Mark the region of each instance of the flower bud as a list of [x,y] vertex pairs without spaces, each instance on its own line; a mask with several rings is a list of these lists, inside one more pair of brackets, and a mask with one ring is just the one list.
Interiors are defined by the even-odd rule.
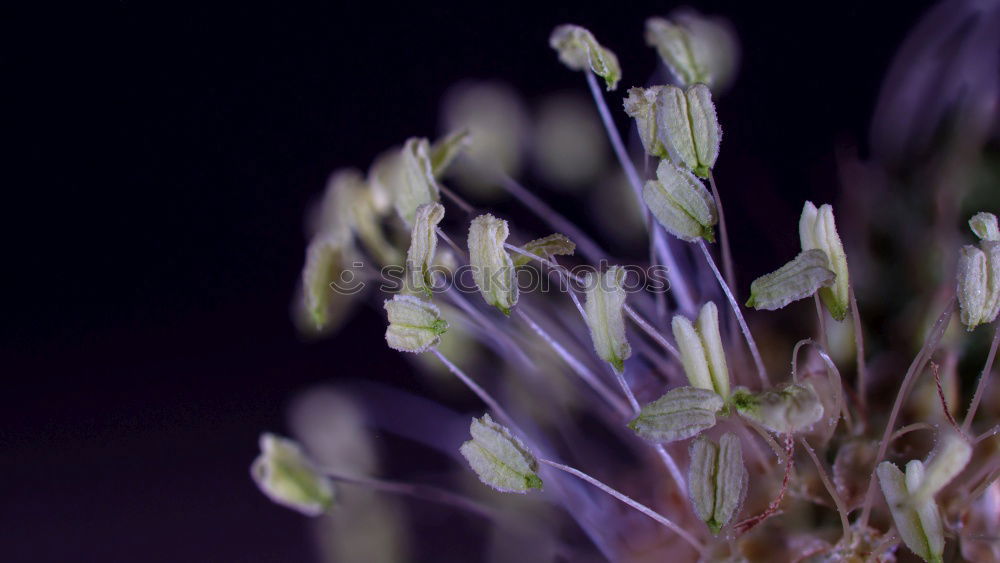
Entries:
[[707,178],[718,156],[721,137],[721,131],[709,88],[703,84],[696,84],[684,91],[674,86],[663,86],[658,96],[657,137],[670,154],[673,161],[682,164],[701,178]]
[[[533,240],[520,247],[524,251],[535,255],[543,259],[549,260],[555,255],[570,256],[574,254],[576,246],[568,237],[559,233],[554,234],[541,238]],[[522,254],[518,254],[512,258],[515,267],[523,266],[531,262],[531,258]]]
[[469,257],[474,280],[486,302],[496,307],[507,316],[518,300],[518,291],[515,268],[512,259],[503,246],[509,233],[508,223],[489,214],[477,216],[471,223],[468,238]]
[[646,183],[643,190],[643,199],[650,210],[663,227],[672,234],[685,241],[693,242],[700,238],[714,243],[713,227],[717,222],[717,214],[714,199],[698,178],[688,171],[678,167],[667,160],[661,160],[657,169],[657,180],[651,180]]
[[691,385],[695,387],[714,391],[724,399],[728,398],[730,390],[729,374],[719,329],[718,310],[713,302],[707,302],[701,309],[696,325],[682,315],[674,315],[672,323],[673,334],[679,349],[685,372]]
[[796,433],[807,429],[822,418],[824,410],[821,402],[810,384],[793,383],[779,389],[773,389],[755,395],[739,387],[733,394],[732,402],[740,414],[777,433]]
[[817,249],[813,249],[802,252],[791,261],[772,273],[761,276],[751,283],[751,296],[745,305],[760,310],[777,310],[792,302],[811,296],[819,289],[833,284],[836,276],[828,267],[829,262],[824,251]]
[[268,433],[263,433],[259,440],[261,452],[251,466],[251,476],[261,491],[273,501],[309,516],[319,516],[328,510],[334,502],[334,486],[330,479],[318,471],[306,457],[296,442]]
[[441,316],[440,310],[433,304],[412,296],[404,295],[395,295],[392,300],[386,300],[383,305],[387,312],[389,325],[386,332],[385,337],[390,348],[404,352],[421,353],[434,346],[440,342],[440,336],[448,330],[448,323]]
[[624,362],[631,354],[631,349],[626,337],[623,312],[626,294],[622,286],[627,271],[618,266],[613,266],[602,274],[589,273],[586,280],[586,301],[584,305],[585,319],[591,335],[594,348],[600,358],[610,363],[617,373],[623,373]]
[[430,157],[432,173],[437,178],[441,177],[455,158],[469,146],[471,140],[468,129],[462,129],[451,133],[442,138],[436,140],[430,148]]
[[992,322],[1000,312],[1000,242],[982,240],[979,248],[969,245],[963,246],[960,253],[957,269],[957,295],[961,311],[960,318],[970,332],[979,325]]
[[424,138],[411,138],[406,141],[402,150],[401,171],[398,183],[392,186],[393,194],[393,203],[398,214],[407,226],[412,224],[417,208],[421,205],[438,201],[440,190],[433,172],[429,142]]
[[700,436],[691,443],[690,450],[691,463],[689,468],[688,481],[689,495],[697,516],[707,524],[713,534],[718,534],[722,527],[726,526],[740,508],[744,500],[748,484],[748,473],[743,462],[740,441],[733,433],[725,433],[718,444],[704,436]]
[[690,86],[696,83],[704,83],[717,92],[726,89],[734,77],[739,57],[737,41],[729,25],[714,18],[707,18],[692,11],[677,11],[668,19],[656,17],[646,20],[645,40],[648,45],[656,49],[661,59],[682,86]]
[[621,76],[621,71],[617,58],[614,53],[600,45],[589,30],[575,25],[565,24],[556,27],[550,37],[550,46],[558,52],[560,61],[573,70],[585,70],[589,67],[595,74],[605,80],[608,91],[614,90]]
[[635,120],[641,142],[646,153],[657,158],[670,158],[667,149],[658,137],[658,97],[664,86],[653,86],[649,88],[641,88],[637,87],[629,89],[628,96],[624,102],[624,108],[626,113]]
[[435,226],[444,218],[445,208],[439,203],[422,204],[417,208],[411,232],[411,241],[406,260],[406,286],[405,291],[409,293],[421,293],[428,297],[431,296],[434,283],[432,265],[433,267],[438,237]]
[[694,387],[679,387],[668,392],[658,399],[644,406],[635,419],[627,425],[640,436],[654,442],[672,442],[692,437],[716,425],[716,415],[723,407],[726,401],[713,391]]
[[973,216],[969,221],[970,227],[976,236],[982,240],[987,241],[1000,241],[1000,229],[998,229],[998,223],[997,218],[993,213],[981,212]]
[[799,229],[802,251],[817,249],[824,251],[829,262],[828,267],[836,276],[833,285],[819,289],[820,298],[832,316],[839,321],[845,318],[849,305],[849,276],[846,255],[835,224],[832,208],[829,204],[822,205],[818,210],[812,202],[806,201],[799,221]]
[[480,419],[473,419],[470,428],[472,439],[461,446],[460,451],[483,483],[501,492],[524,493],[531,489],[541,489],[543,482],[537,474],[538,466],[536,458],[520,440],[512,435],[508,429],[494,422],[487,413]]
[[909,504],[910,495],[909,491],[918,489],[924,477],[924,466],[918,459],[907,463],[905,476],[893,463],[887,461],[880,463],[876,471],[880,485],[892,515],[897,530],[909,549],[928,562],[941,562],[944,544],[943,528],[937,506],[931,498],[914,506]]
[[336,290],[331,284],[339,279],[346,270],[349,251],[344,241],[320,235],[311,241],[306,252],[306,261],[301,275],[302,291],[302,309],[304,309],[304,321],[310,331],[314,330],[320,332],[326,331],[337,325],[345,316],[353,299],[353,294]]

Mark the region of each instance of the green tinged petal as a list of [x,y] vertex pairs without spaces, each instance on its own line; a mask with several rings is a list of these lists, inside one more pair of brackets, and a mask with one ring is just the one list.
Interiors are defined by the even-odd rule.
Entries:
[[725,433],[718,444],[704,436],[700,436],[692,442],[690,449],[691,463],[689,469],[688,481],[689,495],[696,513],[700,519],[706,523],[713,534],[717,534],[738,512],[746,495],[748,479],[748,473],[743,462],[740,441],[734,434]]
[[441,316],[440,310],[434,305],[413,296],[403,295],[395,295],[393,299],[384,301],[384,307],[387,311],[389,324],[385,336],[387,342],[391,349],[404,352],[421,353],[434,346],[440,342],[440,336],[448,330],[448,323]]
[[449,134],[436,141],[430,148],[430,156],[432,173],[436,178],[440,178],[457,156],[468,148],[471,142],[471,136],[468,129],[462,129]]
[[[524,251],[544,259],[551,260],[553,256],[572,256],[575,252],[576,245],[566,236],[555,232],[554,234],[541,238],[533,240],[520,247]],[[531,262],[531,258],[522,254],[518,254],[513,257],[513,262],[516,267],[524,266]]]
[[468,238],[469,257],[474,280],[486,302],[508,315],[517,302],[519,294],[514,264],[504,245],[509,233],[508,223],[489,214],[477,216],[471,223]]
[[345,316],[354,298],[354,294],[337,291],[331,284],[341,278],[347,268],[349,249],[344,241],[320,235],[313,239],[306,250],[306,262],[301,276],[302,290],[302,305],[310,330],[321,332],[329,330],[338,324]]
[[713,227],[717,222],[717,217],[715,203],[711,195],[698,178],[689,171],[679,168],[667,160],[661,160],[657,169],[657,179],[647,182],[643,190],[643,199],[654,216],[667,231],[685,241],[693,242],[700,238],[714,243]]
[[758,394],[751,394],[744,388],[736,388],[731,401],[741,415],[755,421],[775,433],[794,433],[806,430],[822,418],[824,409],[813,387],[807,383],[793,383],[780,388],[771,389]]
[[626,273],[624,269],[618,266],[613,266],[602,274],[589,273],[586,280],[586,301],[584,305],[585,319],[591,335],[594,348],[600,358],[610,363],[616,372],[623,373],[624,362],[631,354],[631,349],[626,337],[624,321],[623,308],[626,298],[626,293],[622,286]]
[[905,474],[890,462],[886,461],[879,464],[876,473],[897,530],[908,548],[927,562],[942,562],[944,543],[943,529],[937,506],[932,499],[924,501],[915,506],[910,505],[910,491],[918,488],[924,476],[923,465],[918,459],[907,463]]
[[829,263],[825,251],[815,249],[802,252],[794,259],[774,272],[760,277],[751,283],[751,296],[745,305],[760,310],[774,310],[782,308],[792,302],[811,296],[819,289],[833,284],[836,276],[828,267]]
[[551,47],[558,52],[560,61],[573,70],[585,70],[589,67],[595,74],[605,80],[608,91],[614,90],[621,76],[621,72],[617,57],[609,50],[598,43],[590,31],[582,27],[569,24],[565,24],[556,27],[551,34],[549,42]]
[[332,481],[317,470],[295,442],[269,433],[263,433],[260,438],[260,453],[251,466],[251,476],[262,492],[275,502],[309,516],[319,516],[328,510],[334,503],[334,487]]
[[501,492],[525,493],[532,489],[541,489],[543,482],[537,474],[538,466],[536,458],[520,440],[512,435],[508,429],[494,422],[488,414],[479,419],[473,419],[470,429],[472,438],[461,446],[460,451],[483,483]]
[[434,286],[433,269],[438,237],[436,227],[444,217],[445,209],[440,203],[432,203],[419,206],[416,211],[411,232],[411,241],[406,260],[406,286],[404,291],[408,293],[420,293],[430,298]]
[[839,321],[845,319],[849,306],[849,275],[845,252],[835,224],[832,208],[828,203],[817,209],[812,202],[806,201],[800,218],[799,229],[802,251],[817,249],[824,251],[829,262],[828,267],[836,276],[833,285],[819,289],[820,298],[832,316]]
[[644,406],[635,419],[627,425],[640,436],[654,442],[672,442],[692,437],[715,425],[717,413],[724,407],[725,400],[713,391],[694,387],[679,387],[668,392],[658,399]]
[[1000,241],[1000,229],[998,229],[998,222],[997,218],[993,213],[981,212],[973,216],[969,221],[970,228],[976,236],[982,240],[995,242]]

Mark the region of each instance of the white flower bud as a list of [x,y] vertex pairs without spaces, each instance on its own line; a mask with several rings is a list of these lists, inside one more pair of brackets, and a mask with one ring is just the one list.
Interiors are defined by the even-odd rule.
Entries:
[[992,322],[1000,312],[1000,242],[982,240],[979,248],[969,245],[961,248],[957,269],[957,295],[960,307],[960,317],[963,324],[971,331],[979,325]]
[[584,305],[585,319],[591,335],[594,348],[600,358],[610,363],[616,372],[622,373],[624,360],[631,356],[631,349],[626,337],[623,312],[626,294],[622,286],[627,272],[619,266],[613,266],[602,274],[589,273],[586,280],[586,301]]
[[397,212],[407,226],[411,225],[417,208],[421,205],[438,201],[440,189],[434,176],[428,139],[423,138],[411,138],[406,141],[401,153],[401,171],[398,183],[392,186],[393,202]]
[[824,251],[829,262],[828,267],[836,276],[832,286],[819,289],[819,295],[831,315],[838,321],[845,319],[849,305],[849,275],[845,252],[835,224],[832,208],[829,204],[822,205],[818,210],[812,202],[806,201],[800,218],[799,229],[802,251],[817,249]]
[[448,323],[441,316],[440,310],[433,304],[412,296],[402,295],[395,295],[392,300],[386,300],[383,305],[387,312],[389,325],[386,332],[385,337],[390,348],[404,352],[421,353],[434,346],[440,342],[440,336],[448,330]]
[[832,285],[836,276],[828,267],[829,263],[825,251],[815,249],[802,252],[791,261],[772,273],[761,276],[751,283],[751,295],[745,305],[760,310],[777,310],[790,303],[813,295],[818,289]]
[[675,86],[663,86],[658,97],[657,137],[670,154],[674,162],[681,163],[700,177],[707,178],[718,156],[721,137],[721,131],[709,88],[703,84],[694,84],[686,92]]
[[696,435],[716,424],[716,415],[724,406],[725,400],[713,391],[694,387],[679,387],[668,392],[658,399],[644,406],[635,419],[630,422],[628,426],[643,438],[655,442],[671,442],[685,439]]
[[494,422],[487,413],[480,419],[473,419],[470,428],[472,439],[461,446],[460,451],[483,483],[501,492],[525,493],[532,489],[542,489],[543,482],[537,474],[538,466],[536,458],[520,440],[512,435],[508,429]]
[[703,82],[717,92],[725,89],[732,81],[738,64],[739,50],[737,41],[728,24],[715,18],[707,18],[689,10],[672,13],[670,19],[655,17],[647,20],[645,38],[648,45],[656,49],[661,59],[680,84],[684,87]]
[[661,160],[657,169],[657,180],[648,181],[643,188],[643,199],[655,217],[666,230],[683,240],[693,242],[700,238],[714,243],[713,227],[717,222],[717,214],[714,199],[698,178],[689,171],[679,168],[667,160]]
[[972,448],[964,438],[956,434],[952,433],[945,436],[936,450],[930,457],[924,466],[924,473],[918,488],[910,489],[911,497],[911,503],[919,504],[928,499],[932,498],[960,473],[967,466],[972,454]]
[[306,251],[306,260],[301,277],[302,289],[302,307],[309,330],[320,332],[329,330],[343,319],[353,299],[353,295],[335,290],[331,285],[335,281],[345,272],[349,250],[342,240],[321,235],[312,240]]
[[981,212],[973,216],[969,221],[970,227],[975,235],[982,240],[987,241],[1000,241],[1000,229],[998,229],[998,223],[997,218],[993,213]]
[[[575,252],[576,245],[567,237],[559,233],[555,233],[551,235],[530,241],[519,248],[524,251],[544,259],[550,260],[554,256],[558,255],[565,256],[572,256]],[[513,257],[513,262],[516,267],[524,266],[532,261],[531,258],[522,254],[518,254]]]
[[685,372],[691,385],[695,387],[714,391],[724,399],[728,398],[730,390],[729,374],[719,329],[718,310],[713,302],[707,302],[701,309],[696,325],[682,315],[674,315],[672,323],[673,333],[679,349]]
[[924,476],[923,465],[918,459],[907,463],[905,476],[893,463],[887,461],[880,463],[876,471],[881,488],[891,512],[897,530],[909,549],[928,562],[941,562],[944,544],[943,528],[937,506],[932,499],[926,500],[914,506],[909,504],[910,496],[909,490],[918,489]]
[[429,297],[432,293],[434,282],[432,275],[438,237],[436,227],[444,217],[445,209],[440,203],[432,203],[419,206],[416,211],[411,232],[411,242],[408,250],[405,267],[406,271],[406,286],[405,291],[409,293],[421,293]]
[[614,53],[600,45],[589,30],[575,25],[565,24],[556,27],[550,37],[550,46],[558,52],[560,61],[573,70],[585,70],[589,67],[595,74],[605,80],[608,91],[614,90],[621,76],[621,71],[617,58]]
[[748,484],[748,473],[742,459],[741,443],[734,434],[725,433],[718,444],[701,435],[690,444],[690,463],[688,481],[689,495],[697,516],[707,524],[713,534],[718,534],[722,527],[727,525],[740,508],[745,498]]
[[334,487],[332,481],[317,470],[304,454],[298,444],[293,441],[268,433],[260,435],[260,453],[251,466],[251,476],[262,492],[275,502],[309,516],[319,516],[328,510],[334,502]]
[[515,268],[512,259],[503,246],[509,233],[508,223],[489,214],[484,214],[475,218],[471,223],[468,235],[468,246],[473,278],[486,302],[496,307],[507,316],[518,301],[518,291]]
[[779,389],[773,389],[754,395],[742,388],[738,388],[733,392],[732,403],[740,414],[777,433],[793,433],[806,430],[822,418],[824,411],[822,404],[812,386],[808,383],[801,384],[795,383]]
[[658,97],[664,86],[653,86],[649,88],[634,87],[628,90],[628,96],[624,102],[624,108],[626,113],[635,120],[641,142],[646,153],[657,158],[669,158],[669,152],[658,137]]

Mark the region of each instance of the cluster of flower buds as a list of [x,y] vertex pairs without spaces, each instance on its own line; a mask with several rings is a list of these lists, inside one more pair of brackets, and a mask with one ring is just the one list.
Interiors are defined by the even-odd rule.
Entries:
[[1000,312],[1000,229],[998,229],[996,216],[990,213],[981,212],[971,218],[968,225],[980,240],[979,246],[967,245],[962,247],[959,258],[957,272],[957,291],[961,314],[961,321],[970,331],[980,325],[992,322]]

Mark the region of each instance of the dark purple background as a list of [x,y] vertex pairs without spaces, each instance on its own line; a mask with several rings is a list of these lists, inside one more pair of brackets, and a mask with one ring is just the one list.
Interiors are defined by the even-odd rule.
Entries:
[[[448,85],[465,77],[502,78],[531,96],[566,88],[586,89],[581,76],[562,68],[546,44],[551,27],[569,20],[587,26],[620,56],[626,87],[642,83],[655,67],[655,54],[642,43],[643,19],[672,8],[664,2],[608,2],[570,8],[475,1],[447,7],[390,7],[378,2],[329,3],[325,8],[244,6],[226,9],[124,1],[83,10],[11,15],[3,23],[5,167],[5,288],[1,342],[0,439],[0,551],[6,561],[300,561],[313,557],[301,516],[266,502],[247,475],[261,429],[285,431],[283,411],[293,391],[346,374],[365,374],[406,386],[408,365],[384,347],[380,317],[363,310],[346,334],[333,342],[302,343],[287,314],[304,253],[302,213],[335,167],[367,164],[379,151],[410,136],[436,134],[438,100]],[[862,143],[879,83],[893,51],[928,2],[887,3],[868,0],[774,6],[751,2],[703,2],[702,12],[726,14],[735,22],[744,48],[741,76],[720,105],[725,137],[717,174],[725,194],[736,255],[748,258],[743,268],[756,275],[797,246],[797,236],[768,215],[794,216],[803,197],[829,198],[835,187],[833,148],[840,143]],[[770,213],[750,203],[765,197]]]

